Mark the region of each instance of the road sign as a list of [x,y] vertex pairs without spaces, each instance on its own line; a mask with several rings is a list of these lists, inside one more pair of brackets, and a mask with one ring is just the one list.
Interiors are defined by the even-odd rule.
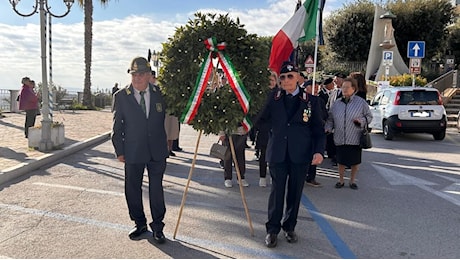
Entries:
[[304,65],[305,63],[306,72],[309,74],[313,73],[314,64],[314,60],[312,56],[311,55],[307,55],[309,56],[306,59]]
[[407,53],[407,57],[410,58],[424,58],[425,54],[425,42],[423,41],[409,41],[408,44]]
[[409,63],[410,65],[410,70],[411,74],[420,74],[421,70],[421,65],[422,59],[420,58],[411,58]]
[[383,64],[386,65],[392,66],[393,64],[393,51],[383,51]]
[[307,55],[309,56],[306,58],[304,65],[305,63],[305,67],[314,67],[314,60],[312,56],[311,55]]

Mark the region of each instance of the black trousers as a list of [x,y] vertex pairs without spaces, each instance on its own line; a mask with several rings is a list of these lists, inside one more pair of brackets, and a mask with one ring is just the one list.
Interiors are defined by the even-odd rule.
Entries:
[[317,165],[309,165],[307,174],[306,179],[307,182],[311,182],[311,181],[315,180],[316,175]]
[[259,148],[259,174],[260,178],[265,178],[267,174],[267,169],[266,154],[266,147],[264,148]]
[[[282,228],[285,231],[294,231],[297,223],[297,219],[301,197],[305,179],[305,175],[308,169],[309,163],[302,163],[298,164],[290,162],[289,159],[281,163],[270,163],[269,167],[272,183],[268,206],[268,220],[266,223],[266,230],[268,234],[278,234]],[[284,200],[286,200],[286,207],[283,219]]]
[[[243,180],[245,177],[245,150],[247,135],[241,135],[233,134],[231,136],[233,143],[235,151],[236,158],[241,176]],[[233,156],[231,155],[224,160],[224,180],[232,180],[232,166]],[[227,146],[227,153],[231,154],[231,150],[229,140],[230,142],[228,135],[223,144]]]
[[336,155],[336,146],[333,139],[333,133],[331,133],[326,135],[326,151],[329,159],[330,158],[335,159]]
[[26,139],[28,136],[28,129],[29,127],[33,127],[35,125],[36,117],[38,112],[37,109],[32,109],[30,110],[26,110],[25,128],[24,131]]
[[148,172],[149,199],[151,214],[154,221],[150,224],[152,231],[162,231],[164,226],[163,220],[166,212],[163,187],[162,185],[163,177],[166,167],[166,160],[162,161],[151,161],[147,163],[133,164],[125,163],[125,195],[128,207],[130,217],[138,226],[147,225],[146,217],[144,212],[142,194],[142,188],[144,172],[146,167]]

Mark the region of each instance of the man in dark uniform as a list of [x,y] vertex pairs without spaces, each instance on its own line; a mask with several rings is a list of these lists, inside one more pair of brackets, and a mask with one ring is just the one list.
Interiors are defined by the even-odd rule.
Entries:
[[145,167],[148,172],[149,198],[151,214],[153,221],[150,225],[153,232],[153,238],[158,243],[165,243],[165,238],[163,231],[164,225],[163,221],[166,210],[162,183],[168,154],[167,140],[164,125],[166,104],[158,87],[148,82],[151,76],[151,66],[145,58],[137,57],[132,62],[128,71],[132,77],[132,83],[114,94],[114,116],[112,136],[112,141],[117,158],[121,162],[125,163],[125,195],[131,220],[135,221],[135,228],[128,233],[131,240],[137,238],[147,231],[147,222],[143,207],[142,196],[142,186]]
[[[271,128],[266,157],[269,167],[272,183],[268,206],[268,220],[266,224],[267,235],[265,241],[266,247],[275,247],[277,243],[277,235],[283,229],[288,242],[293,243],[298,241],[295,229],[300,202],[306,173],[310,164],[318,165],[322,162],[325,142],[325,135],[321,110],[318,98],[300,90],[297,83],[300,76],[296,67],[291,63],[284,63],[281,69],[280,76],[281,87],[270,94],[260,120],[269,122]],[[284,201],[286,192],[286,208],[283,219]]]

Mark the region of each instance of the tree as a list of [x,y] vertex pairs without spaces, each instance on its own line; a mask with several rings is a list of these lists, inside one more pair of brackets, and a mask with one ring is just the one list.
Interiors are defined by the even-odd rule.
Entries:
[[460,46],[460,18],[454,25],[448,28],[449,34],[447,49],[447,52],[452,54],[455,58],[455,63],[459,65],[460,59],[460,48],[457,46]]
[[[91,87],[91,75],[92,53],[92,39],[93,33],[92,35],[93,19],[93,0],[78,0],[79,5],[84,9],[84,51],[85,73],[84,85],[83,96],[83,105],[90,108],[94,107],[92,100]],[[99,2],[104,6],[111,0],[100,0]]]
[[366,61],[369,53],[373,27],[374,8],[374,3],[367,0],[359,0],[355,2],[344,6],[325,20],[323,30],[327,49],[336,55],[332,55],[333,59],[344,61]]
[[[392,0],[387,2],[387,8],[397,17],[392,21],[395,32],[395,39],[401,54],[407,53],[407,42],[415,40],[425,41],[426,45],[426,53],[425,57],[429,59],[438,53],[443,53],[446,45],[446,27],[452,23],[453,15],[453,7],[449,0]],[[370,46],[373,27],[374,7],[374,3],[368,0],[359,0],[356,2],[345,6],[329,17],[324,24],[324,34],[326,43],[329,49],[333,52],[333,56],[337,59],[345,61],[367,61],[368,54]]]
[[[191,20],[184,26],[177,28],[174,35],[163,44],[162,59],[163,66],[160,72],[159,81],[167,103],[168,111],[176,116],[181,116],[194,89],[201,65],[210,50],[205,49],[204,41],[211,37],[215,37],[219,43],[225,42],[226,46],[224,51],[230,59],[250,96],[250,107],[248,115],[252,117],[258,113],[264,103],[268,89],[268,72],[267,68],[269,51],[269,41],[265,38],[260,38],[253,34],[248,34],[238,20],[234,21],[227,15],[206,14],[196,13],[195,19]],[[193,128],[197,130],[202,130],[206,134],[212,133],[216,134],[221,130],[235,130],[238,123],[241,123],[245,116],[235,95],[227,83],[213,91],[208,91],[204,94],[197,114],[192,122]]]
[[[446,29],[453,21],[454,14],[452,5],[450,0],[409,0],[403,1],[397,0],[393,0],[388,3],[388,7],[396,17],[393,21],[393,26],[395,29],[395,37],[398,48],[401,54],[407,53],[407,45],[408,41],[425,41],[425,58],[430,59],[440,53],[444,53],[446,48],[448,33]],[[403,58],[408,60],[404,54]]]

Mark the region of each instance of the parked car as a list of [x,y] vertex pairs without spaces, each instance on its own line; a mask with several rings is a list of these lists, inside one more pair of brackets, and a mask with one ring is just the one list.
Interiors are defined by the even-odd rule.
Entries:
[[381,130],[385,140],[392,140],[397,133],[427,133],[432,134],[435,140],[443,140],[445,136],[447,124],[447,117],[445,109],[442,103],[442,98],[437,89],[428,87],[389,87],[378,90],[375,96],[369,103],[371,111],[373,115],[373,119],[369,126],[371,128]]

